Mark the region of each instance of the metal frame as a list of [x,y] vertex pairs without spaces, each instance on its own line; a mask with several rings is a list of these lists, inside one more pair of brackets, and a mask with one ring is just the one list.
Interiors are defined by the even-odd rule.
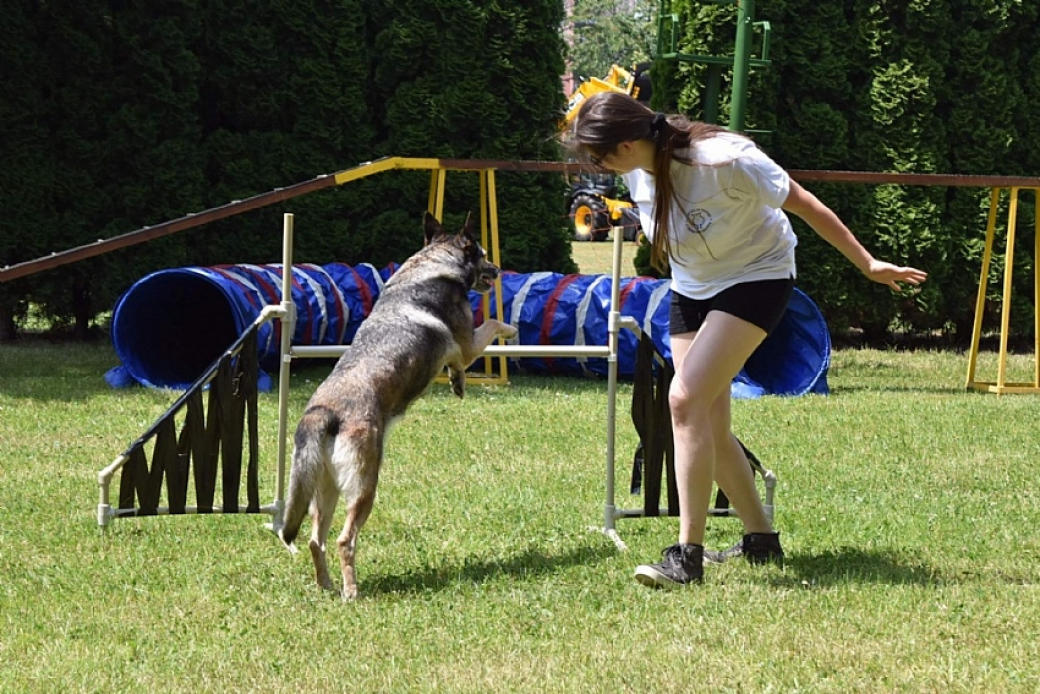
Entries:
[[[619,510],[615,504],[615,464],[618,334],[623,327],[638,332],[640,327],[634,318],[620,316],[620,284],[623,238],[616,233],[613,244],[612,288],[608,318],[608,345],[522,345],[492,344],[485,351],[485,373],[480,382],[491,384],[508,383],[507,357],[595,357],[607,359],[607,388],[605,500],[602,531],[622,550],[626,546],[617,534],[615,520],[642,514],[642,510]],[[442,218],[447,171],[452,170],[476,170],[480,177],[480,209],[482,241],[492,262],[501,264],[495,181],[496,167],[483,162],[475,166],[458,162],[448,163],[435,159],[401,160],[365,165],[337,175],[336,184],[343,183],[391,168],[431,168],[428,210],[437,217]],[[277,531],[283,523],[285,483],[287,469],[288,407],[291,362],[298,358],[334,358],[343,354],[350,346],[292,346],[291,341],[295,319],[290,290],[284,283],[287,273],[283,273],[283,303],[271,314],[284,322],[280,348],[278,448],[276,498],[272,506],[273,517],[267,528]],[[283,265],[292,267],[293,216],[286,213],[283,240]],[[496,281],[497,315],[503,316],[501,279]],[[490,371],[490,364],[496,357],[499,364],[497,377]],[[489,306],[485,302],[485,316]]]
[[[682,53],[677,50],[681,26],[678,14],[672,12],[671,0],[661,0],[658,15],[656,49],[658,58],[662,60],[707,65],[707,71],[703,101],[704,121],[718,123],[719,101],[723,68],[732,69],[729,129],[740,132],[745,131],[746,109],[751,67],[770,67],[771,24],[767,21],[755,22],[755,0],[709,0],[714,4],[736,6],[736,32],[733,56],[714,56]],[[760,57],[752,57],[753,31],[757,27],[762,29]]]
[[[1033,257],[1035,263],[1040,260],[1040,187],[1012,187],[992,187],[977,299],[972,339],[965,387],[998,394],[1009,393],[1040,393],[1040,272],[1034,268],[1034,369],[1032,382],[1007,382],[1007,360],[1012,288],[1013,258],[1015,245],[1019,190],[1033,190],[1035,197],[1035,227]],[[998,361],[996,381],[984,381],[975,379],[990,267],[1001,195],[1005,189],[1009,195],[1001,309]]]

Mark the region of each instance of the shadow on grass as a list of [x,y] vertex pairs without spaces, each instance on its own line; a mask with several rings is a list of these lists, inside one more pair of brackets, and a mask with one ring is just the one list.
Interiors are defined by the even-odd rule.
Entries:
[[99,341],[86,343],[54,342],[36,339],[27,339],[0,345],[0,394],[10,398],[32,400],[38,402],[72,402],[86,400],[113,390],[104,380],[105,373],[119,362],[112,347]]
[[562,568],[579,565],[592,565],[619,554],[612,544],[603,543],[596,546],[577,546],[558,554],[550,554],[538,549],[529,549],[522,553],[499,559],[466,559],[460,564],[432,567],[400,574],[384,574],[371,577],[362,587],[362,591],[368,594],[412,593],[438,591],[460,584],[479,584],[505,575],[520,581],[556,572]]
[[783,574],[776,577],[776,585],[810,587],[845,585],[859,583],[873,583],[897,585],[930,585],[942,582],[934,570],[916,558],[910,558],[893,551],[866,550],[850,547],[844,547],[815,554],[787,554]]

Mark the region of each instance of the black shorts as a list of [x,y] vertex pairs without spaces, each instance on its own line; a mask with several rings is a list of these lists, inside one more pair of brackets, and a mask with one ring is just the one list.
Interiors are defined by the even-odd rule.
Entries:
[[670,334],[680,334],[699,330],[708,313],[713,310],[721,311],[751,323],[761,328],[768,334],[778,325],[785,311],[794,287],[794,278],[756,281],[738,284],[728,288],[711,298],[700,300],[691,299],[673,291],[670,306],[669,324]]

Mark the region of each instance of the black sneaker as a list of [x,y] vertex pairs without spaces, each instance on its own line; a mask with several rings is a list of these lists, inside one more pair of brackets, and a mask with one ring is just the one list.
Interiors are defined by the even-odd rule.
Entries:
[[703,579],[703,546],[695,544],[675,544],[663,550],[663,561],[656,564],[638,566],[635,571],[635,577],[638,582],[649,587],[672,588],[692,583],[700,583]]
[[749,563],[756,564],[774,563],[778,566],[783,567],[784,553],[779,541],[779,533],[755,533],[745,534],[740,542],[724,551],[703,550],[703,563],[708,564],[721,564],[729,560],[743,556]]

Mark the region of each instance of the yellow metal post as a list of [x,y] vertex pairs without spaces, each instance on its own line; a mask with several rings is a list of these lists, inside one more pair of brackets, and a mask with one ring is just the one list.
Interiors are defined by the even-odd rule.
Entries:
[[997,392],[1001,392],[1007,385],[1006,379],[1007,349],[1010,324],[1010,316],[1015,235],[1015,229],[1017,217],[1017,208],[1018,188],[1010,188],[1010,192],[1004,275],[1002,299],[1001,324],[1001,329],[999,345]]
[[[481,205],[481,243],[488,252],[491,262],[501,269],[502,265],[500,253],[497,208],[497,196],[495,180],[495,170],[489,168],[479,172]],[[503,296],[501,278],[495,280],[496,317],[504,322]],[[498,378],[490,382],[498,384],[508,384],[507,356],[499,355]],[[482,298],[485,321],[490,317],[490,300],[488,294]],[[485,357],[485,372],[489,377],[493,374],[492,357]],[[503,344],[502,338],[497,338],[498,344]]]
[[969,363],[966,384],[966,388],[971,388],[977,385],[975,379],[985,303],[989,272],[1001,189],[995,187],[991,189],[990,202],[982,262],[976,306],[971,347],[969,355]]
[[[1040,279],[1035,266],[1040,259],[1040,218],[1038,218],[1034,244],[1034,364],[1032,381],[1024,383],[1008,383],[1007,376],[1008,344],[1010,329],[1013,268],[1019,193],[1023,188],[1009,187],[1008,224],[1006,234],[1005,263],[1002,287],[999,345],[996,381],[981,381],[976,378],[979,347],[981,336],[988,276],[992,254],[1000,195],[1003,188],[993,187],[991,193],[986,235],[969,361],[966,387],[999,394],[1008,393],[1040,393]],[[1025,188],[1037,194],[1036,209],[1040,215],[1040,188]]]
[[1040,189],[1033,189],[1034,195],[1034,253],[1033,257],[1034,275],[1034,384],[1040,384],[1040,266],[1037,265],[1040,261]]
[[445,188],[446,170],[442,168],[436,168],[431,171],[431,179],[428,200],[428,210],[438,221],[442,221]]
[[[482,168],[477,170],[480,187],[480,202],[481,244],[487,250],[490,261],[501,267],[499,244],[496,188],[493,168]],[[439,165],[431,171],[430,186],[428,197],[428,210],[439,220],[443,221],[444,202],[447,168]],[[507,359],[506,355],[498,355],[499,371],[496,375],[493,369],[493,357],[484,356],[483,360],[484,372],[470,372],[466,375],[486,385],[495,385],[508,384]],[[501,321],[503,314],[503,305],[501,279],[495,281],[496,314]],[[481,298],[485,321],[490,317],[490,300],[487,294]],[[435,380],[440,383],[446,383],[448,379],[444,373]],[[503,344],[502,339],[498,337],[497,344]]]

